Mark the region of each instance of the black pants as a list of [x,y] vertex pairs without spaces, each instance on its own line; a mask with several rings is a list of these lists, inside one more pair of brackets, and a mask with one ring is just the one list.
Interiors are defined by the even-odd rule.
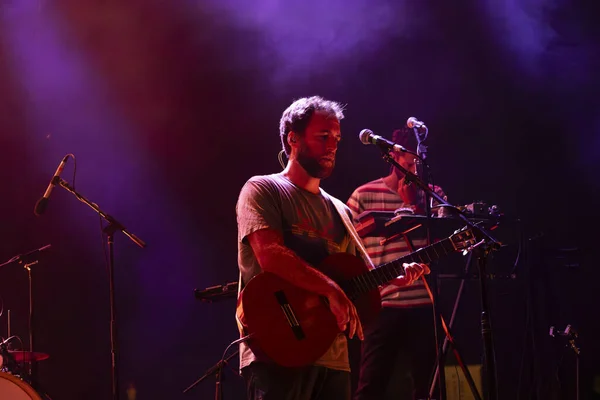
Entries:
[[354,400],[382,400],[390,398],[397,400],[427,399],[429,386],[436,360],[436,348],[433,321],[432,307],[406,308],[386,308],[382,309],[376,321],[365,330],[365,339],[362,345],[359,380]]
[[311,366],[299,368],[287,368],[267,363],[255,362],[241,371],[246,382],[247,388],[247,400],[350,400],[351,395],[350,384],[350,372],[335,370],[318,366]]

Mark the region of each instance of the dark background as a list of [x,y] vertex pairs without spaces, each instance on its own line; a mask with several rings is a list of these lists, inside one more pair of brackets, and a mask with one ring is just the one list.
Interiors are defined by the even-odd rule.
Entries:
[[[428,123],[429,160],[435,178],[455,205],[481,201],[499,206],[507,218],[499,233],[508,244],[489,264],[496,273],[517,271],[517,279],[488,282],[495,339],[500,399],[574,398],[575,359],[562,340],[548,336],[549,327],[572,325],[581,335],[581,398],[593,399],[593,379],[598,375],[597,268],[598,179],[600,153],[598,7],[593,1],[530,0],[517,5],[512,2],[306,1],[281,4],[267,1],[32,1],[0,1],[0,145],[3,183],[0,260],[49,244],[53,245],[32,269],[35,314],[35,349],[51,355],[39,365],[39,379],[53,399],[104,399],[110,396],[109,287],[98,215],[60,187],[55,189],[44,217],[34,217],[33,209],[62,157],[69,152],[77,156],[76,189],[148,243],[142,250],[121,233],[115,237],[115,281],[119,335],[121,386],[135,385],[139,399],[213,398],[215,382],[211,377],[185,396],[180,392],[220,359],[226,346],[238,336],[234,320],[234,299],[208,305],[195,299],[192,290],[237,280],[235,203],[241,186],[251,175],[278,172],[278,121],[283,110],[296,98],[317,94],[347,104],[336,170],[322,185],[327,191],[345,201],[356,186],[386,174],[388,169],[376,148],[363,146],[356,137],[363,127],[389,138],[412,115]],[[19,335],[28,349],[28,296],[26,271],[16,263],[0,268],[0,335],[6,337],[10,309],[12,334]],[[481,363],[478,282],[470,281],[462,298],[453,331],[469,365]],[[224,398],[243,398],[243,383],[230,369],[225,371]],[[443,283],[441,301],[449,317],[458,282]],[[73,184],[74,162],[70,159],[62,177]],[[448,259],[447,268],[460,269],[464,259]]]

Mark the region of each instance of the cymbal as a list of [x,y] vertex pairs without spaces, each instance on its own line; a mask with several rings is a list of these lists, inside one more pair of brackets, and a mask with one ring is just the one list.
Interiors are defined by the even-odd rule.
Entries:
[[15,351],[9,350],[8,352],[13,356],[16,362],[26,362],[39,361],[44,360],[49,358],[49,354],[39,352],[19,351]]

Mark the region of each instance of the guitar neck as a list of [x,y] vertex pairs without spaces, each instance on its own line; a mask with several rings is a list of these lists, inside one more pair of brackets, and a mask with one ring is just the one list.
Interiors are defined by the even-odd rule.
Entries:
[[370,291],[404,274],[405,270],[402,264],[411,262],[428,263],[448,254],[453,253],[456,249],[451,239],[446,238],[395,260],[380,266],[363,274],[356,276],[350,280],[352,292],[358,294]]

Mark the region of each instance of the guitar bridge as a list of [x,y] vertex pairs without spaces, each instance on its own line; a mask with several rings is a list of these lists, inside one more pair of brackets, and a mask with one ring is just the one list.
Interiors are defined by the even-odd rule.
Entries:
[[274,293],[277,300],[291,328],[293,333],[297,340],[302,340],[306,337],[304,332],[298,321],[294,312],[284,292],[282,291],[278,291]]

